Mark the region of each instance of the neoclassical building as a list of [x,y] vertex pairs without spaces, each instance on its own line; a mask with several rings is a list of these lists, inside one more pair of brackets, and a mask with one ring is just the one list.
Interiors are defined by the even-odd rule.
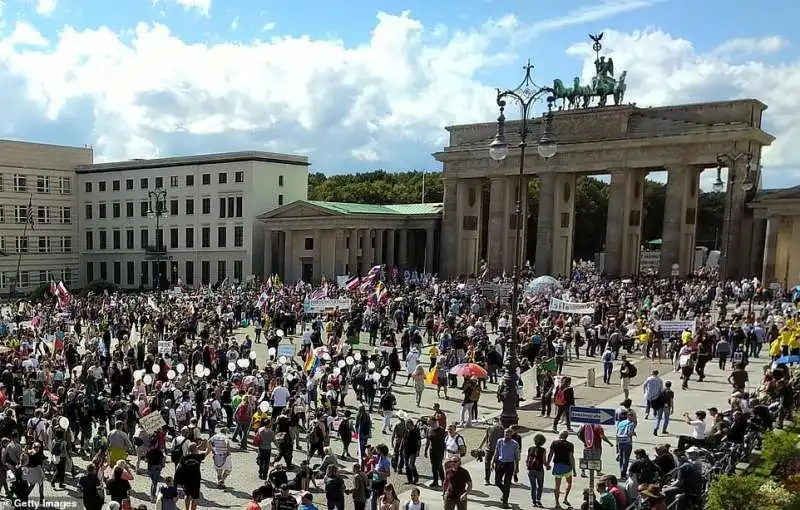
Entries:
[[763,266],[760,274],[764,284],[779,283],[784,286],[792,286],[800,284],[800,185],[788,189],[770,190],[765,190],[757,195],[753,201],[748,204],[754,212],[756,219],[760,221],[763,243]]

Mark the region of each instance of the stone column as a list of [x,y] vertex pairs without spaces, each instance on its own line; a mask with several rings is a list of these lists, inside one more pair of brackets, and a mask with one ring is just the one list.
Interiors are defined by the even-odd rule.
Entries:
[[349,237],[348,260],[348,271],[350,276],[359,276],[358,260],[359,240],[358,229],[350,229]]
[[490,178],[489,218],[488,223],[488,239],[487,262],[490,273],[493,276],[500,274],[503,270],[505,265],[505,254],[504,247],[507,236],[507,198],[506,194],[508,185],[508,178],[505,176],[499,176]]
[[537,232],[535,262],[534,270],[537,275],[547,275],[552,273],[552,247],[554,238],[553,234],[553,230],[555,211],[555,173],[548,173],[539,174],[540,187],[539,200],[539,207],[537,223]]
[[427,273],[434,273],[433,263],[434,259],[434,251],[435,247],[434,242],[435,230],[432,226],[426,229],[426,238],[425,259],[424,264],[423,271]]
[[571,273],[573,257],[574,215],[576,179],[576,173],[557,173],[555,177],[555,183],[553,196],[554,204],[554,214],[552,226],[553,232],[552,253],[551,258],[552,262],[551,271],[553,275],[560,275],[569,276]]
[[387,229],[387,244],[386,263],[388,267],[394,268],[396,264],[395,255],[396,250],[395,247],[396,234],[396,230],[392,229]]
[[264,230],[264,261],[263,274],[260,276],[265,279],[269,277],[272,273],[272,251],[273,247],[272,242],[272,231],[268,230]]
[[[459,200],[458,191],[458,180],[451,178],[445,178],[443,184],[444,188],[441,243],[440,254],[440,267],[442,271],[442,276],[446,278],[456,276],[459,271],[459,264],[458,247],[460,239],[461,220],[458,209]],[[392,265],[394,265],[394,240],[391,236],[390,244]],[[392,236],[395,231],[390,231]]]
[[295,273],[295,267],[298,263],[295,259],[293,251],[294,245],[294,238],[293,233],[290,229],[284,232],[284,269],[283,282],[288,283],[294,283],[296,278]]
[[385,230],[379,229],[374,231],[375,235],[375,247],[373,259],[373,264],[385,264],[384,245],[384,236]]
[[313,243],[312,266],[312,283],[320,282],[323,271],[322,266],[322,233],[320,229],[315,229],[313,232]]
[[[743,251],[743,246],[748,246],[751,242],[752,229],[748,230],[744,227],[746,212],[747,193],[743,189],[743,185],[747,177],[747,162],[743,159],[739,159],[728,168],[727,184],[723,222],[720,267],[720,279],[724,280],[750,277],[746,261],[747,253]],[[755,169],[759,162],[758,157],[754,157],[750,167]]]
[[763,267],[761,279],[764,286],[768,286],[771,283],[778,280],[776,276],[776,266],[779,234],[782,221],[782,217],[770,216],[767,221],[767,226],[764,246],[763,263]]
[[605,271],[609,276],[616,277],[632,276],[637,274],[638,270],[641,246],[643,206],[646,171],[635,169],[616,169],[611,172],[611,185],[608,209],[605,256]]
[[694,268],[695,237],[699,184],[699,170],[693,167],[668,167],[668,178],[665,203],[664,221],[662,231],[662,242],[660,258],[660,277],[665,278],[671,276],[673,265],[677,264],[679,275],[683,276],[692,272]]
[[361,251],[360,272],[362,275],[366,275],[371,267],[372,255],[372,244],[371,231],[368,229],[361,229],[361,235],[362,239],[361,241],[362,245]]
[[622,277],[622,248],[624,233],[624,227],[626,192],[625,169],[616,169],[611,171],[611,180],[610,184],[604,255],[604,271],[611,277]]
[[400,269],[403,270],[407,269],[408,263],[408,242],[409,230],[405,229],[399,230],[399,234],[400,240],[399,247],[398,260]]
[[334,273],[333,278],[340,275],[344,275],[345,257],[345,233],[343,229],[337,229],[335,232],[334,255]]

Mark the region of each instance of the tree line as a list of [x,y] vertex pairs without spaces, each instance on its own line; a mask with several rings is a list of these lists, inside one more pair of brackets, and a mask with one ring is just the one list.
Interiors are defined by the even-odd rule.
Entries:
[[[323,201],[383,204],[418,203],[423,201],[430,203],[443,201],[442,173],[417,171],[397,172],[377,171],[329,176],[319,173],[309,174],[309,199]],[[592,259],[595,253],[603,251],[608,213],[609,184],[589,176],[582,176],[577,179],[575,202],[574,257],[582,259]],[[697,220],[696,245],[718,250],[721,235],[724,206],[724,193],[700,193]],[[661,239],[666,193],[666,184],[647,180],[644,197],[643,240]],[[528,235],[527,258],[533,259],[535,248],[535,237],[539,200],[538,179],[530,179],[528,190]]]

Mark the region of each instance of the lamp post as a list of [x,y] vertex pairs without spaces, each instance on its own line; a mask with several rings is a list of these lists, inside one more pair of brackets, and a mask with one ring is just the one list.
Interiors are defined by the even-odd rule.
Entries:
[[156,263],[155,280],[158,291],[158,299],[160,304],[161,298],[161,269],[160,265],[164,242],[163,237],[159,242],[160,222],[160,218],[167,216],[166,203],[166,189],[158,188],[148,192],[148,205],[149,203],[148,217],[155,218],[155,240],[154,251],[156,258]]
[[[713,191],[721,192],[726,188],[721,176],[721,169],[726,166],[729,170],[729,181],[733,184],[730,170],[740,160],[746,161],[745,177],[741,185],[742,191],[747,195],[757,189],[761,170],[760,166],[753,171],[751,164],[753,156],[751,152],[736,152],[716,154],[717,170],[716,179],[712,186]],[[725,214],[723,228],[723,242],[722,265],[719,275],[721,281],[728,277],[728,258],[730,247],[730,241],[732,229],[732,218],[735,201],[733,188],[731,188],[725,198]]]
[[521,265],[521,241],[523,224],[522,203],[523,193],[527,192],[524,185],[524,165],[531,118],[534,104],[541,99],[546,97],[548,110],[544,116],[544,128],[536,147],[538,155],[546,160],[556,155],[557,145],[552,130],[552,104],[555,99],[552,88],[536,86],[531,77],[532,66],[529,61],[524,68],[525,74],[523,80],[516,88],[503,91],[497,90],[496,102],[500,111],[497,121],[497,133],[489,148],[489,154],[492,159],[499,162],[505,159],[509,152],[509,145],[505,139],[505,108],[509,101],[515,103],[520,107],[521,119],[519,130],[520,141],[517,146],[519,150],[519,165],[515,209],[515,224],[514,263],[512,275],[512,307],[511,336],[506,346],[504,364],[504,375],[502,383],[498,389],[498,394],[502,399],[501,423],[505,427],[518,423],[518,413],[519,397],[517,383],[519,332],[520,275]]

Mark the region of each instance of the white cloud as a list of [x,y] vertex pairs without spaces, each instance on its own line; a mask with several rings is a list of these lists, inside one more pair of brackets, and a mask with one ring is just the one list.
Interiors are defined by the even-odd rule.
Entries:
[[[209,16],[212,4],[212,0],[166,0],[176,4],[182,7],[186,10],[194,10],[207,17]],[[154,0],[154,3],[156,3],[160,0]]]
[[57,5],[57,0],[38,0],[36,7],[36,12],[43,16],[49,16],[55,9]]
[[14,29],[9,36],[2,40],[1,45],[13,52],[19,46],[24,46],[47,47],[48,42],[42,34],[33,26],[29,23],[24,21],[18,21],[14,27]]
[[238,28],[239,24],[239,18],[237,15],[232,21],[230,26],[232,30],[236,30]]
[[740,38],[729,40],[717,47],[714,51],[715,54],[720,56],[750,54],[773,54],[787,48],[789,44],[785,39],[776,35],[758,38]]
[[262,31],[267,32],[274,30],[277,26],[277,22],[268,22],[263,25],[262,30]]

